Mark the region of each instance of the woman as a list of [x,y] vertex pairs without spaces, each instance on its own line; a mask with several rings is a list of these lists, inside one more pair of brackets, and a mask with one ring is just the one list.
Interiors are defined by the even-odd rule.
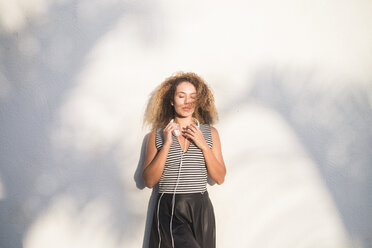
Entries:
[[215,248],[215,223],[213,207],[208,195],[206,185],[208,176],[218,184],[223,184],[226,171],[217,129],[211,126],[217,119],[217,112],[215,107],[213,94],[203,79],[194,73],[181,73],[169,77],[158,87],[150,101],[145,114],[145,122],[151,124],[153,129],[148,138],[145,161],[142,175],[147,187],[151,188],[159,183],[159,192],[151,230],[149,247],[174,248]]

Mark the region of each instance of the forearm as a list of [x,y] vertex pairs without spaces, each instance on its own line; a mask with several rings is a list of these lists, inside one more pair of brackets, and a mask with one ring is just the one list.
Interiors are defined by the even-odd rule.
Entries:
[[164,143],[163,147],[161,149],[157,155],[151,162],[143,171],[142,176],[144,180],[147,187],[152,188],[160,179],[163,172],[168,153],[170,149],[170,144]]
[[208,147],[202,150],[205,160],[208,172],[211,178],[218,184],[223,184],[226,173],[226,169],[224,165],[218,161],[211,148]]

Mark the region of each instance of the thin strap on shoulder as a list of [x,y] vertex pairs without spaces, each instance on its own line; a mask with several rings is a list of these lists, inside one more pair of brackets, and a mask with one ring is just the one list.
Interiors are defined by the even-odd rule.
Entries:
[[162,148],[163,144],[163,134],[162,130],[164,129],[160,128],[157,128],[156,131],[156,135],[155,144],[157,149],[160,150]]
[[210,148],[211,146],[212,148],[213,144],[211,133],[211,126],[208,124],[200,124],[200,128],[206,141]]

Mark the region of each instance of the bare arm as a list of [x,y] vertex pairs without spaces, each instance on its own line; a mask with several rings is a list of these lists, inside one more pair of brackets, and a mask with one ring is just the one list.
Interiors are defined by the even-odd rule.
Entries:
[[165,164],[170,147],[171,146],[167,144],[163,144],[162,150],[158,151],[155,145],[156,130],[153,130],[149,135],[148,141],[147,141],[145,161],[143,169],[142,176],[144,180],[147,187],[152,188],[159,181],[164,169]]
[[219,185],[223,183],[226,173],[226,169],[222,154],[221,147],[221,145],[219,135],[216,128],[212,127],[211,126],[211,130],[213,145],[211,149],[209,146],[204,147],[202,150],[210,177]]
[[172,142],[172,136],[171,132],[178,126],[174,123],[170,123],[164,128],[163,132],[164,138],[164,142],[162,148],[158,151],[155,144],[156,134],[156,128],[149,134],[149,136],[146,147],[146,152],[144,165],[142,175],[143,178],[147,187],[151,188],[158,183],[160,179],[164,169],[166,161]]

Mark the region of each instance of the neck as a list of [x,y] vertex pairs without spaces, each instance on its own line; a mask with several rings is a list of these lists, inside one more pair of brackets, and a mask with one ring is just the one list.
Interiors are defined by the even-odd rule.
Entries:
[[196,122],[193,117],[179,118],[181,117],[175,117],[174,121],[179,124],[181,128],[191,124],[196,124]]

